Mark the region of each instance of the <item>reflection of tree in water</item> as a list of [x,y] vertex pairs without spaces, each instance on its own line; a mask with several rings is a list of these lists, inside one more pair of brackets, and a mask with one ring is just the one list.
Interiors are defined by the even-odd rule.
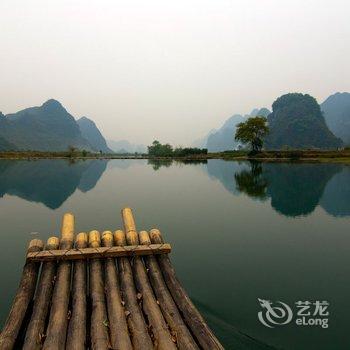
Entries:
[[238,191],[242,192],[255,199],[264,200],[268,198],[267,191],[267,187],[268,183],[266,179],[263,174],[263,170],[261,164],[257,162],[251,162],[251,166],[249,170],[243,170],[240,172],[233,174],[236,182],[236,187]]
[[158,170],[162,167],[166,167],[167,168],[171,166],[173,162],[173,160],[171,159],[161,159],[163,160],[157,159],[148,159],[148,164],[152,166],[153,170],[157,171]]
[[197,160],[181,159],[148,159],[148,164],[152,166],[153,170],[157,171],[158,170],[162,167],[166,167],[166,168],[170,167],[173,163],[180,164],[189,164],[193,165],[202,164],[207,164],[207,160],[203,160],[201,159]]
[[[275,163],[259,163],[255,162],[250,164],[250,169],[246,168],[235,173],[234,177],[236,185],[236,190],[249,196],[254,199],[264,200],[271,197],[271,206],[278,212],[284,215],[293,217],[307,215],[313,212],[316,207],[320,202],[326,186],[332,177],[342,170],[343,166],[338,164]],[[332,216],[339,210],[334,204]],[[229,178],[228,173],[226,176],[220,175],[220,180]],[[325,208],[325,198],[321,203]],[[225,182],[224,187],[229,187]],[[343,203],[342,208],[346,207]],[[341,197],[338,194],[337,198]],[[346,201],[350,202],[350,199]],[[346,188],[346,186],[341,187]]]

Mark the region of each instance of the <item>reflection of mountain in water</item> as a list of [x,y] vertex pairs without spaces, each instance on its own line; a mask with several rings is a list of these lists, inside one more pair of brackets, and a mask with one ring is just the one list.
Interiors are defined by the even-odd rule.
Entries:
[[207,166],[207,170],[210,178],[214,179],[218,179],[226,189],[233,194],[236,195],[240,194],[241,191],[237,188],[235,180],[235,174],[239,173],[240,171],[249,170],[249,162],[242,162],[244,163],[233,161],[213,160],[209,160]]
[[334,216],[350,216],[350,166],[345,166],[342,171],[334,176],[328,183],[325,189],[322,197],[320,201],[320,205],[330,214]]
[[333,215],[350,215],[350,169],[347,168],[342,171],[343,166],[339,164],[315,164],[295,163],[291,164],[283,163],[254,163],[250,164],[247,162],[243,165],[236,162],[227,162],[220,160],[215,161],[209,161],[207,169],[210,177],[218,179],[228,191],[235,195],[243,193],[254,199],[258,199],[263,200],[267,198],[271,198],[271,206],[278,212],[286,216],[293,216],[291,217],[310,214],[319,203],[324,207],[327,212]]
[[42,203],[51,209],[55,209],[61,206],[64,201],[78,188],[84,192],[91,190],[96,184],[99,179],[106,168],[107,160],[93,160],[79,161],[74,164],[64,160],[15,161],[11,160],[0,161],[0,198],[6,194],[14,195],[29,201],[38,202]]
[[107,165],[107,160],[102,159],[100,160],[89,161],[88,166],[82,173],[80,181],[78,187],[82,192],[87,192],[94,188],[96,185],[98,181],[106,169]]
[[271,205],[276,211],[287,216],[295,216],[306,215],[312,213],[318,204],[328,181],[338,172],[341,170],[341,165],[337,164],[263,164],[263,170],[268,183],[268,194],[271,198]]

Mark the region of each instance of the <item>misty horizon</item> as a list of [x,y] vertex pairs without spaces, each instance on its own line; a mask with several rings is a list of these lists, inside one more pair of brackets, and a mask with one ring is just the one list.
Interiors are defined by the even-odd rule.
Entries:
[[350,33],[350,26],[347,16],[350,5],[345,1],[285,1],[283,5],[273,0],[262,3],[258,1],[179,2],[175,3],[133,1],[128,3],[104,1],[81,2],[55,1],[48,3],[40,0],[34,4],[4,1],[0,6],[3,28],[0,34],[2,45],[0,93],[2,97],[0,108],[4,114],[14,113],[25,108],[41,105],[50,98],[58,100],[76,119],[85,116],[93,120],[107,139],[117,140],[125,139],[135,143],[149,144],[155,139],[177,145],[190,145],[194,140],[204,136],[212,129],[219,128],[232,114],[248,114],[255,108],[269,108],[277,97],[290,92],[308,93],[321,103],[331,94],[349,90],[350,72],[347,61],[348,49],[344,44]]

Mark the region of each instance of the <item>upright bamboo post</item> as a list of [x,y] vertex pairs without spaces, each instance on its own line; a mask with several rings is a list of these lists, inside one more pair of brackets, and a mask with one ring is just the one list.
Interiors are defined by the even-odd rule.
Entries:
[[[210,329],[201,315],[192,302],[176,276],[175,271],[167,254],[163,254],[158,257],[158,261],[162,271],[164,279],[172,296],[190,329],[196,338],[201,347],[206,350],[213,350],[218,349],[223,350],[222,346]],[[163,243],[163,239],[159,230],[153,228],[150,233],[151,242],[157,244]]]
[[[106,310],[104,289],[102,265],[100,259],[91,259],[89,269],[90,267],[90,292],[92,308],[90,336],[91,336],[91,350],[107,350],[109,347],[108,324],[107,312]],[[100,247],[101,243],[100,234],[98,231],[94,230],[89,233],[89,247],[93,248]]]
[[[68,309],[70,292],[71,270],[71,261],[61,261],[58,266],[56,281],[52,297],[52,302],[49,321],[47,329],[47,336],[43,346],[43,350],[60,350],[64,349],[66,341],[67,326],[68,320]],[[72,213],[67,213],[63,216],[61,232],[60,249],[66,250],[72,248],[74,237],[74,217]]]
[[[49,310],[53,288],[56,269],[56,261],[49,261],[44,263],[43,263],[40,277],[35,296],[33,310],[29,324],[27,329],[23,347],[24,350],[32,350],[41,349],[44,337],[45,328],[47,316],[49,314]],[[45,248],[45,250],[53,250],[58,249],[59,243],[59,239],[56,237],[50,237],[47,241]]]
[[[120,287],[114,258],[107,258],[104,260],[105,274],[105,286],[110,333],[111,339],[111,345],[113,349],[122,350],[133,350],[129,335],[125,312],[120,295]],[[111,231],[104,231],[102,235],[102,242],[104,247],[113,247],[113,235]]]
[[[137,287],[141,294],[143,302],[142,304],[143,310],[147,317],[155,339],[155,347],[160,350],[177,349],[172,339],[167,325],[155,298],[149,282],[146,270],[140,257],[134,256],[133,261],[134,276],[135,278]],[[130,245],[138,245],[139,241],[132,212],[130,208],[126,208],[122,210],[122,214],[126,236],[127,243]]]
[[[28,261],[24,264],[22,275],[18,289],[8,316],[0,336],[0,350],[9,350],[13,349],[16,340],[25,316],[35,291],[40,263],[37,263]],[[36,239],[30,241],[27,251],[28,253],[33,252],[40,252],[43,248],[43,241]]]
[[[117,259],[122,294],[126,312],[128,314],[127,319],[128,325],[133,347],[136,350],[153,350],[153,345],[150,337],[147,328],[142,312],[138,304],[138,297],[134,283],[132,270],[129,259],[126,257],[121,257]],[[114,234],[114,241],[117,246],[125,246],[126,244],[125,232],[118,230]]]
[[[66,348],[70,350],[84,350],[87,348],[86,343],[86,304],[87,282],[86,260],[82,259],[83,260],[78,260],[73,263],[72,295],[72,310],[71,317],[69,322]],[[86,232],[82,232],[77,235],[75,241],[75,249],[81,249],[86,248],[88,244],[88,238]]]
[[[172,334],[176,339],[178,348],[182,350],[199,349],[183,320],[173,299],[165,283],[159,266],[155,256],[153,255],[143,257],[148,271],[148,275],[163,314],[172,332]],[[139,231],[139,240],[141,245],[150,245],[151,241],[147,231]]]

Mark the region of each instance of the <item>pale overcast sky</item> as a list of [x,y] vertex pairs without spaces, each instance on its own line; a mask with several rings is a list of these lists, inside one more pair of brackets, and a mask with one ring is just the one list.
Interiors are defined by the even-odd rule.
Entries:
[[89,0],[0,0],[0,109],[5,113],[15,112],[26,107],[40,105],[49,98],[57,98],[76,118],[85,115],[94,120],[108,139],[127,139],[133,142],[150,143],[154,138],[177,145],[185,145],[220,125],[234,113],[245,113],[256,107],[270,107],[275,98],[284,93],[297,91],[312,94],[321,102],[331,93],[350,90],[350,2],[346,0],[230,0],[125,1]]

